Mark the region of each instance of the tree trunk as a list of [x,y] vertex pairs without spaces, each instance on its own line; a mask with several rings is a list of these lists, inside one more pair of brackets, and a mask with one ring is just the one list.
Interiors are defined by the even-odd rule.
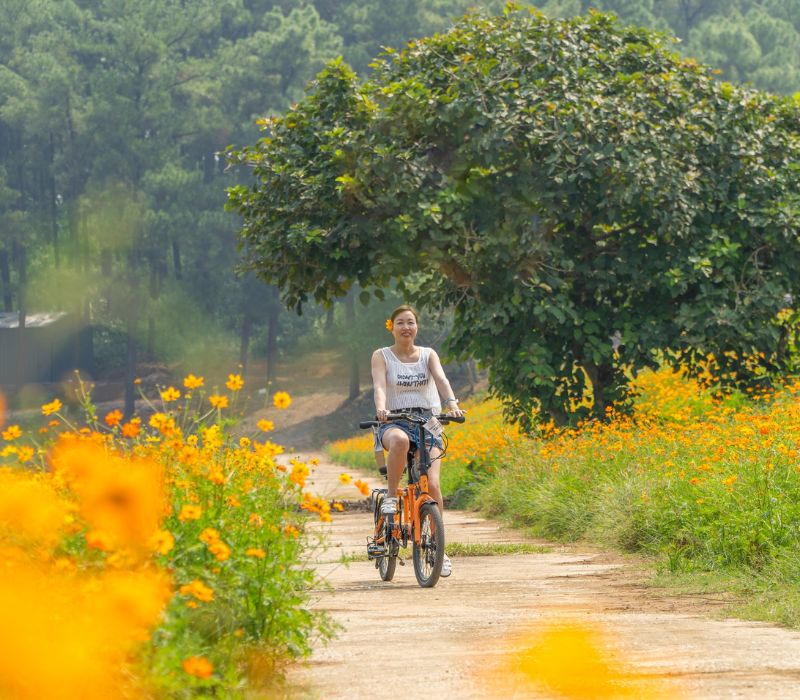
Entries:
[[249,349],[253,319],[248,311],[246,310],[243,317],[240,340],[240,364],[243,372],[246,371],[249,353]]
[[[360,384],[358,354],[356,348],[353,344],[350,348],[350,375],[348,400],[352,400],[358,397],[360,393]],[[355,325],[355,293],[352,288],[348,293],[345,299],[346,317],[346,325],[352,335]]]
[[266,380],[268,384],[274,380],[276,375],[277,349],[277,339],[279,328],[279,316],[280,312],[279,293],[277,287],[271,287],[271,299],[268,307],[267,330],[267,358]]
[[5,312],[13,312],[13,298],[11,282],[9,255],[8,250],[4,248],[0,250],[0,280],[2,280],[3,290],[3,306]]
[[129,295],[126,307],[126,329],[127,333],[126,348],[126,356],[124,410],[124,414],[127,419],[131,418],[135,411],[135,405],[136,387],[134,383],[137,369],[137,351],[136,334],[138,319],[138,311],[139,281],[135,264],[134,253],[131,253],[128,268],[128,283]]
[[178,281],[182,279],[182,266],[180,248],[180,243],[177,237],[172,239],[172,248],[175,277]]
[[60,251],[58,235],[58,208],[54,164],[55,152],[54,135],[50,131],[50,175],[49,179],[50,191],[51,234],[51,241],[53,249],[54,259],[54,265],[56,269],[60,269]]
[[326,333],[327,333],[333,330],[334,322],[334,302],[332,302],[330,307],[327,309],[325,325],[325,329]]
[[594,398],[593,405],[593,411],[596,417],[602,419],[605,417],[605,410],[607,403],[607,393],[614,374],[613,367],[606,363],[599,365],[590,362],[586,362],[583,366],[592,385]]
[[18,319],[17,346],[17,388],[21,389],[27,379],[27,360],[26,343],[27,339],[26,326],[27,315],[26,300],[27,264],[26,248],[18,243],[15,247],[15,256],[18,272],[18,290],[17,294],[19,313]]

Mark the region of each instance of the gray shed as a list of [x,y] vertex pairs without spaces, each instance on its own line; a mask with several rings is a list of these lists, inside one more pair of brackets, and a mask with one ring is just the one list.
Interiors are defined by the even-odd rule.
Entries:
[[58,382],[75,369],[91,373],[92,365],[92,343],[91,328],[83,323],[77,316],[65,312],[31,313],[26,316],[25,326],[20,333],[18,312],[0,313],[0,384],[18,386],[24,384]]

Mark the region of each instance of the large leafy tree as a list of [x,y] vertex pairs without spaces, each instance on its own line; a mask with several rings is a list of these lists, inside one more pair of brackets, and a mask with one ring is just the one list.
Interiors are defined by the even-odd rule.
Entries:
[[325,303],[354,284],[386,286],[394,278],[423,307],[455,306],[455,327],[448,346],[455,355],[474,356],[488,367],[492,385],[514,415],[525,421],[538,406],[562,421],[575,412],[590,383],[595,415],[623,396],[627,371],[652,363],[654,349],[670,348],[686,359],[712,352],[725,360],[732,376],[746,378],[748,354],[777,369],[788,361],[775,315],[798,293],[800,109],[792,102],[716,81],[706,68],[678,56],[659,34],[619,26],[611,16],[593,13],[569,20],[550,20],[540,14],[509,10],[504,17],[469,16],[452,30],[381,57],[374,80],[361,86],[346,65],[336,62],[322,72],[309,96],[281,118],[265,120],[263,140],[230,156],[252,166],[258,183],[231,189],[230,206],[244,217],[241,235],[248,265],[267,281],[279,284],[286,304],[297,307],[312,298]]

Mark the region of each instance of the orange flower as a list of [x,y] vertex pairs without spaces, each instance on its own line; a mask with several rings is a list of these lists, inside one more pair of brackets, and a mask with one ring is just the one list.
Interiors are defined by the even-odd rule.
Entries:
[[150,541],[150,544],[153,550],[159,554],[165,555],[166,554],[173,549],[175,540],[172,534],[166,530],[158,530],[153,536]]
[[207,586],[201,581],[199,579],[195,579],[190,584],[186,584],[180,587],[179,591],[181,595],[191,596],[202,602],[208,602],[212,601],[214,597],[214,593],[213,589]]
[[262,419],[258,421],[257,426],[261,431],[265,432],[269,432],[274,430],[274,424],[271,420]]
[[10,425],[6,430],[2,432],[2,436],[4,440],[9,441],[14,440],[18,438],[22,435],[22,431],[18,425]]
[[116,427],[121,421],[123,417],[123,413],[118,409],[114,409],[114,410],[106,414],[104,420],[107,425],[112,428]]
[[342,503],[340,502],[335,502],[332,504],[334,509],[339,512],[343,512],[344,511],[344,507]]
[[200,541],[201,541],[208,545],[212,544],[216,542],[220,541],[220,537],[219,533],[216,529],[212,528],[205,528],[199,536]]
[[192,374],[190,374],[185,377],[183,383],[185,388],[192,390],[203,387],[204,383],[204,377],[197,377]]
[[295,525],[287,524],[284,528],[284,534],[288,537],[293,538],[297,538],[299,535],[299,530]]
[[209,679],[213,673],[213,665],[206,658],[201,657],[192,656],[182,661],[182,667],[186,673],[202,679]]
[[141,419],[137,418],[133,418],[130,422],[127,423],[122,426],[121,431],[122,435],[127,438],[134,438],[138,436],[141,430]]
[[351,482],[352,478],[349,474],[345,473],[341,473],[338,478],[338,479],[341,483],[346,485],[347,484]]
[[102,551],[110,551],[113,547],[113,543],[112,538],[105,533],[95,530],[86,533],[85,537],[88,547]]
[[178,518],[180,521],[185,522],[191,520],[196,520],[200,518],[202,514],[202,507],[195,505],[184,505],[179,513]]
[[370,493],[370,488],[367,483],[361,480],[357,480],[352,483],[362,494],[366,496]]
[[282,392],[276,392],[273,397],[273,402],[275,406],[279,409],[287,409],[292,402],[290,395],[286,392],[280,391]]
[[48,416],[57,413],[61,410],[63,406],[60,400],[56,398],[52,402],[45,404],[41,406],[41,410],[43,415]]
[[165,390],[160,393],[161,398],[165,403],[174,401],[178,400],[182,396],[179,390],[171,386]]
[[230,557],[231,551],[230,547],[223,542],[219,541],[208,546],[209,552],[215,556],[218,561],[226,561]]
[[391,332],[393,329],[393,322],[391,319],[387,319],[385,323],[385,326],[386,330]]
[[228,398],[223,395],[216,394],[209,396],[209,401],[214,408],[221,409],[228,407]]
[[257,548],[249,548],[245,551],[245,555],[261,559],[265,558],[266,554],[263,549]]
[[234,391],[238,391],[242,389],[244,385],[244,382],[240,374],[229,374],[227,383],[226,381],[226,386],[229,390]]

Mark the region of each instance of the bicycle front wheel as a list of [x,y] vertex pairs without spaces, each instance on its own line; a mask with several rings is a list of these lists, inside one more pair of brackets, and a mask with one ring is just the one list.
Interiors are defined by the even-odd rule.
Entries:
[[389,530],[381,521],[381,506],[385,493],[380,493],[375,500],[374,509],[374,520],[377,527],[380,522],[384,531],[384,546],[386,554],[378,558],[376,562],[380,577],[384,581],[391,581],[394,576],[397,564],[397,558],[396,553],[392,557],[392,553],[394,549]]
[[413,547],[413,559],[415,574],[420,587],[434,587],[439,579],[444,559],[445,550],[444,529],[442,516],[436,503],[430,502],[423,505],[420,510],[420,532],[419,545],[415,539]]

